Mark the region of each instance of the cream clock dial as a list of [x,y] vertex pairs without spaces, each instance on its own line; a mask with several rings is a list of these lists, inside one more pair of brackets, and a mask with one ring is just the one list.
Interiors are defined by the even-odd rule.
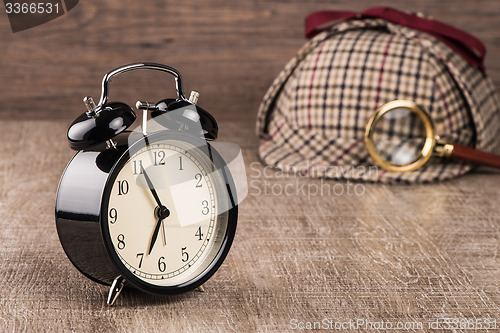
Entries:
[[[115,180],[109,198],[107,223],[114,250],[125,267],[136,276],[145,282],[162,286],[176,285],[187,280],[205,261],[215,247],[219,247],[222,240],[220,231],[225,229],[225,223],[218,217],[216,188],[214,184],[221,181],[213,172],[214,164],[195,147],[179,141],[160,141],[140,149],[122,167]],[[160,206],[151,191],[155,191],[160,201]],[[162,207],[167,209],[168,213],[161,215]],[[151,183],[153,188],[149,188],[148,179]]]

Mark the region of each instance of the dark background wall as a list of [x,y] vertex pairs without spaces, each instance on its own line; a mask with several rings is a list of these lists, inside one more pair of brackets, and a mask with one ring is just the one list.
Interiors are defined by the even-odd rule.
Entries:
[[[261,0],[245,1],[199,0],[169,1],[106,0],[81,0],[77,6],[67,14],[46,24],[18,33],[12,33],[3,5],[0,16],[0,118],[72,119],[85,110],[81,101],[84,96],[91,95],[97,100],[100,94],[100,81],[106,72],[118,66],[137,61],[154,61],[174,66],[183,74],[186,94],[193,88],[201,93],[199,104],[220,119],[242,119],[253,122],[261,99],[273,79],[304,42],[303,31],[303,19],[308,13],[323,9],[362,10],[375,5],[386,5],[406,10],[420,11],[470,32],[483,40],[488,49],[486,64],[490,75],[500,87],[500,2],[496,0],[464,0],[374,1],[319,1],[287,0],[265,1]],[[142,72],[128,73],[112,82],[111,99],[134,103],[139,98],[154,101],[175,95],[172,79],[161,73]]]

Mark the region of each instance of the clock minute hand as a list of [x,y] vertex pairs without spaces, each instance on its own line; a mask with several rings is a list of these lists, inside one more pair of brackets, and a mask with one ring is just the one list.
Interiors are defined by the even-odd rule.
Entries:
[[159,232],[160,227],[162,220],[162,218],[159,218],[155,227],[151,240],[150,245],[148,250],[148,254],[149,256],[155,243]]

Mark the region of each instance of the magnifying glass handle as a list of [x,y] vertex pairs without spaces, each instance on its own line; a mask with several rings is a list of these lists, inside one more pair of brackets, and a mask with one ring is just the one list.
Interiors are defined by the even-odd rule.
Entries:
[[500,168],[500,156],[490,153],[482,151],[477,150],[466,146],[454,143],[452,153],[451,151],[450,157],[458,158],[474,163],[478,164],[485,165],[496,168]]

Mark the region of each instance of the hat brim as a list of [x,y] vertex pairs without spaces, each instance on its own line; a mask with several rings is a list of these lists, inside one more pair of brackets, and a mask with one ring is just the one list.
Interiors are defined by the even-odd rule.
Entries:
[[[472,169],[472,165],[462,161],[451,159],[434,157],[422,167],[414,171],[408,172],[390,172],[378,167],[368,153],[363,140],[338,138],[330,141],[328,146],[317,152],[311,152],[309,148],[305,149],[288,142],[282,142],[278,143],[272,140],[261,140],[259,147],[259,155],[263,163],[287,173],[299,175],[302,177],[327,178],[343,180],[353,180],[384,183],[427,183],[451,179],[465,174]],[[335,156],[328,160],[324,156]]]

